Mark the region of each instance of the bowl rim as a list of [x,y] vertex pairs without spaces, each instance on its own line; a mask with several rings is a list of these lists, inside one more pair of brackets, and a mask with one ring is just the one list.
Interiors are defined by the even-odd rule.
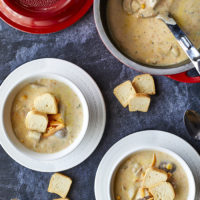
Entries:
[[[56,160],[67,155],[77,148],[76,147],[81,143],[81,142],[86,134],[89,122],[89,111],[87,102],[82,92],[81,91],[72,81],[65,77],[57,74],[55,73],[48,72],[48,73],[43,72],[41,73],[36,73],[31,75],[25,76],[18,80],[16,80],[15,84],[12,85],[7,92],[4,99],[5,101],[2,102],[2,111],[0,114],[1,118],[2,128],[3,129],[2,133],[8,142],[16,151],[21,153],[25,156],[31,156],[33,159],[38,160],[42,160],[47,161],[52,160]],[[16,147],[10,139],[7,133],[4,122],[4,113],[6,108],[6,104],[8,100],[10,94],[18,88],[22,84],[26,85],[32,82],[44,78],[44,79],[55,80],[61,82],[68,86],[78,97],[82,105],[83,109],[83,121],[82,128],[78,136],[73,143],[69,146],[60,151],[53,153],[39,153],[27,148],[26,146],[21,143],[15,135],[13,136],[15,137],[17,142],[20,149]],[[11,111],[13,103],[13,101],[16,95],[15,95],[12,100],[10,111]],[[21,88],[17,90],[19,91]]]
[[119,51],[111,41],[108,36],[103,26],[103,24],[101,18],[101,13],[100,4],[101,0],[94,0],[93,10],[94,12],[94,19],[97,30],[100,37],[102,41],[110,53],[117,59],[122,63],[131,68],[135,70],[140,72],[147,73],[155,75],[172,75],[181,73],[189,70],[194,68],[194,67],[191,62],[187,64],[182,65],[177,67],[165,68],[152,67],[143,65],[135,62],[127,57]]
[[196,186],[193,174],[190,168],[183,158],[181,158],[178,154],[173,151],[163,147],[157,146],[142,146],[140,147],[139,147],[131,149],[130,150],[125,152],[123,156],[116,161],[113,165],[108,178],[109,179],[108,184],[109,182],[108,188],[109,186],[109,194],[107,195],[110,200],[114,199],[113,194],[113,184],[115,177],[117,171],[120,165],[130,156],[135,153],[145,151],[156,151],[161,152],[167,154],[173,158],[180,164],[184,171],[186,175],[188,182],[188,186],[189,188],[187,200],[194,200],[195,198],[196,190]]

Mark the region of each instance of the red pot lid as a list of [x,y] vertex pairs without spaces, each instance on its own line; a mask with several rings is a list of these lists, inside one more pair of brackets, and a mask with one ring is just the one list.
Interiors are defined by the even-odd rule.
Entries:
[[65,28],[71,25],[77,21],[86,13],[93,3],[93,0],[13,0],[0,0],[0,17],[7,23],[15,28],[25,32],[40,34],[56,32]]

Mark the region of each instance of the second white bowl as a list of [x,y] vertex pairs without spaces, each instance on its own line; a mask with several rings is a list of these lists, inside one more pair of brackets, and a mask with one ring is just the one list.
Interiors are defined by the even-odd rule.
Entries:
[[186,163],[180,156],[173,152],[165,148],[159,147],[145,146],[130,150],[124,153],[124,155],[117,160],[113,166],[109,176],[109,186],[107,187],[111,188],[109,190],[110,192],[111,193],[107,194],[110,200],[114,200],[114,194],[113,190],[115,177],[119,167],[130,155],[138,152],[145,151],[156,151],[164,153],[170,156],[176,160],[182,167],[185,172],[186,175],[188,180],[189,191],[188,195],[187,200],[194,200],[195,198],[196,188],[195,184],[194,177],[189,167]]

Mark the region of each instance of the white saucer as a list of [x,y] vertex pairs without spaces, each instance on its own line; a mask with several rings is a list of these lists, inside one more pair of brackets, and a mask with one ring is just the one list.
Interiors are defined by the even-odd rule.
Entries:
[[112,146],[105,155],[102,160],[97,170],[95,181],[95,194],[96,200],[110,200],[108,195],[110,190],[109,185],[109,178],[110,172],[118,159],[124,155],[124,152],[128,151],[131,149],[135,149],[142,146],[153,146],[162,147],[170,150],[176,153],[183,158],[190,168],[195,178],[196,186],[197,190],[196,191],[196,200],[200,200],[200,156],[192,146],[185,141],[179,137],[174,135],[167,132],[151,130],[143,131],[132,134],[122,139]]
[[[96,148],[102,138],[105,126],[106,118],[105,104],[101,93],[98,87],[92,78],[83,70],[77,66],[69,62],[58,59],[46,58],[32,61],[22,65],[11,73],[5,80],[2,84],[0,88],[0,94],[1,98],[4,98],[7,89],[15,85],[15,80],[30,75],[38,74],[38,72],[45,73],[53,73],[64,76],[73,82],[80,89],[84,96],[87,102],[89,110],[89,114],[90,118],[87,131],[84,138],[81,143],[74,151],[67,155],[63,157],[56,160],[42,161],[34,160],[26,156],[18,151],[10,145],[6,137],[5,137],[0,134],[0,142],[5,151],[16,161],[22,165],[33,170],[44,172],[54,172],[66,170],[71,168],[79,164],[89,157],[93,152]],[[0,133],[3,131],[1,123],[0,125]],[[1,104],[0,106],[0,111],[3,109]]]

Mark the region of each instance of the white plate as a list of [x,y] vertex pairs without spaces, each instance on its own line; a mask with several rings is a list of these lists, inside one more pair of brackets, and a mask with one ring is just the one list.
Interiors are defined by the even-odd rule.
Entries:
[[136,149],[142,146],[162,147],[170,150],[174,152],[184,159],[190,168],[194,176],[197,190],[196,191],[196,200],[200,200],[200,157],[193,147],[185,141],[179,137],[174,135],[167,132],[152,130],[147,131],[143,131],[132,134],[122,139],[111,147],[105,155],[100,163],[96,174],[95,183],[95,194],[96,200],[110,200],[109,195],[110,190],[109,185],[110,185],[109,178],[110,173],[113,169],[113,167],[118,160],[118,158],[123,157],[124,153],[132,149]]
[[[87,131],[84,138],[81,143],[74,151],[67,155],[63,157],[56,160],[50,160],[40,161],[32,159],[26,156],[12,147],[6,137],[0,134],[0,142],[5,151],[16,161],[22,165],[33,170],[44,172],[53,172],[66,170],[71,168],[79,164],[89,157],[93,152],[96,148],[102,138],[105,126],[106,117],[105,104],[101,93],[98,87],[94,81],[87,73],[77,66],[69,62],[58,59],[46,58],[32,61],[22,65],[11,73],[5,80],[2,84],[0,88],[0,95],[2,99],[5,98],[6,91],[11,87],[15,85],[16,80],[24,78],[28,75],[38,74],[38,72],[45,73],[52,73],[64,76],[73,82],[80,89],[84,96],[86,100],[88,105],[89,113],[90,118]],[[0,103],[0,114],[2,111],[3,107]],[[0,125],[0,133],[3,131],[1,123]]]

